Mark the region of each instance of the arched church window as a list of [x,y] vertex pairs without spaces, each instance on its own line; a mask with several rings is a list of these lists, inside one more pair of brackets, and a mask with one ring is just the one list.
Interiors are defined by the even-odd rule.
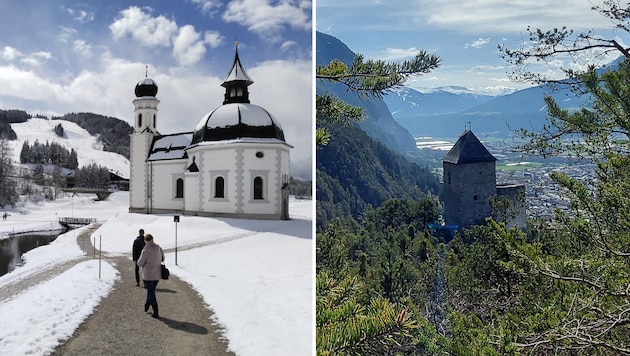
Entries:
[[215,180],[215,193],[214,197],[217,198],[224,198],[225,196],[225,185],[224,178],[222,177],[217,177]]
[[137,126],[140,127],[142,126],[142,114],[140,114],[142,113],[138,114],[138,122]]
[[178,178],[176,181],[176,198],[183,198],[184,192],[184,182],[182,178]]
[[154,113],[153,118],[153,127],[157,127],[156,120],[156,116]]
[[263,194],[263,179],[260,177],[258,176],[254,178],[254,199],[264,199]]

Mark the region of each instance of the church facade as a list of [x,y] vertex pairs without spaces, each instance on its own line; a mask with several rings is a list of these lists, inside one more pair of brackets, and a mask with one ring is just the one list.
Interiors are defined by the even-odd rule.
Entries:
[[260,219],[289,219],[289,167],[291,146],[286,142],[281,125],[267,110],[250,102],[248,88],[253,82],[242,67],[237,50],[230,71],[221,85],[226,89],[223,104],[202,117],[193,131],[162,135],[157,130],[157,115],[158,111],[157,84],[147,76],[138,82],[135,89],[133,130],[130,140],[130,199],[129,212],[153,214],[172,214]]

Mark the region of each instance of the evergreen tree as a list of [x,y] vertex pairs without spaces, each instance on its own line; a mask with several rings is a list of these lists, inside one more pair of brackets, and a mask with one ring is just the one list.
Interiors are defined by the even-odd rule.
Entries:
[[12,178],[14,169],[14,167],[11,159],[12,151],[7,139],[4,138],[0,138],[0,206],[4,206],[14,204],[18,199],[15,180]]
[[[630,147],[630,85],[628,81],[630,74],[629,51],[616,39],[607,39],[590,32],[576,34],[564,27],[549,31],[531,30],[528,49],[512,50],[501,48],[510,63],[522,65],[534,60],[552,60],[558,56],[587,54],[591,50],[615,51],[625,58],[617,67],[599,71],[591,64],[586,71],[565,70],[568,80],[559,80],[524,71],[514,73],[517,79],[569,83],[589,100],[589,105],[578,110],[564,110],[551,98],[547,98],[549,122],[541,131],[521,131],[528,141],[521,149],[549,156],[564,154],[574,154],[595,161],[597,178],[593,181],[580,181],[559,173],[552,174],[554,182],[564,188],[565,194],[571,201],[569,213],[558,210],[550,230],[542,228],[529,240],[517,239],[498,224],[493,225],[511,259],[502,262],[501,267],[521,274],[523,297],[520,309],[513,309],[503,322],[514,325],[511,344],[532,353],[547,353],[630,354],[630,317],[628,313],[630,294]],[[593,6],[594,10],[609,18],[620,31],[630,33],[630,4],[604,0],[603,6]]]
[[[439,56],[431,55],[424,51],[420,51],[412,60],[395,63],[387,63],[383,61],[366,60],[361,54],[357,54],[351,66],[347,65],[339,60],[334,60],[325,66],[318,66],[316,74],[317,79],[345,85],[349,90],[357,92],[367,97],[379,97],[388,91],[402,85],[411,76],[425,74],[438,67],[440,62]],[[330,139],[330,132],[323,124],[331,124],[342,123],[346,125],[364,119],[364,114],[360,108],[351,106],[329,93],[316,96],[316,144],[320,146],[326,144]]]
[[108,188],[110,175],[109,170],[105,167],[100,166],[95,163],[94,163],[78,168],[75,172],[75,186],[78,187],[89,188],[106,189]]

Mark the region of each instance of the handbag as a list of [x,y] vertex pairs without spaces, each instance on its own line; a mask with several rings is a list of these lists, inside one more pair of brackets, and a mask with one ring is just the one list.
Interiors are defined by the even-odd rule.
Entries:
[[167,267],[163,264],[161,264],[161,278],[167,280],[165,279],[169,279],[170,273],[170,272]]

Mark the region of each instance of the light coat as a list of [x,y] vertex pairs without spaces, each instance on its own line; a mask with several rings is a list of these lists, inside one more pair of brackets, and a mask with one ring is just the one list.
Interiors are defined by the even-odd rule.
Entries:
[[164,254],[160,246],[151,241],[147,241],[146,245],[143,249],[137,262],[138,266],[142,267],[143,271],[143,280],[150,281],[159,281],[161,278],[161,263],[164,259]]

